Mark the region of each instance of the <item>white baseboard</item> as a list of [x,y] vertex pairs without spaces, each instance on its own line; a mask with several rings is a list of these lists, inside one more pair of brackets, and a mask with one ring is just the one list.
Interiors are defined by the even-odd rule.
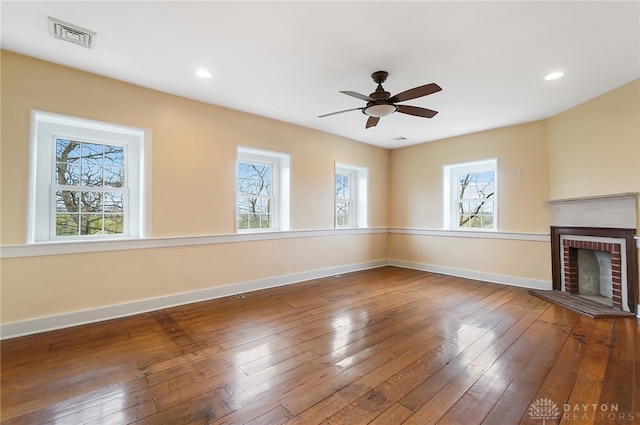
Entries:
[[269,288],[286,285],[298,282],[357,271],[381,267],[388,265],[387,259],[368,262],[334,267],[233,284],[196,291],[171,295],[162,297],[80,311],[10,323],[0,324],[0,339],[6,339],[70,327],[128,316],[175,306],[214,299]]
[[489,282],[509,285],[533,289],[541,289],[545,290],[552,289],[552,282],[549,281],[525,278],[514,276],[489,273],[429,264],[390,259],[388,265],[430,272]]
[[214,299],[264,289],[330,276],[386,266],[387,265],[455,276],[471,279],[535,289],[552,289],[552,283],[547,281],[495,274],[408,261],[383,259],[375,261],[328,268],[227,285],[179,294],[115,305],[10,323],[0,324],[0,340],[33,334],[133,315],[186,304]]

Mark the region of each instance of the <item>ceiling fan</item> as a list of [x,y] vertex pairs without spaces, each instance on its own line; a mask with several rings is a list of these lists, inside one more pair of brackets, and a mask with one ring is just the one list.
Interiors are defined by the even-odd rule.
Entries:
[[368,96],[352,91],[339,91],[342,93],[368,102],[364,107],[356,108],[321,115],[318,117],[325,117],[333,115],[356,110],[360,110],[369,117],[366,123],[366,128],[375,127],[380,119],[380,118],[396,112],[412,115],[420,117],[431,118],[439,112],[432,110],[415,106],[401,105],[397,105],[397,103],[421,97],[435,93],[442,90],[441,87],[434,83],[427,84],[404,91],[393,96],[382,87],[382,83],[385,82],[389,74],[385,71],[376,71],[371,76],[374,82],[378,84],[376,90]]

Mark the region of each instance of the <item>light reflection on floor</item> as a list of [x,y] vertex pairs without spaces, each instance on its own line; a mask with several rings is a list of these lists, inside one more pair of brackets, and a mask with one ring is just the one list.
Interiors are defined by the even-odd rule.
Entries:
[[241,365],[245,364],[258,359],[271,355],[272,351],[271,347],[269,343],[265,343],[242,351],[235,355],[236,364]]

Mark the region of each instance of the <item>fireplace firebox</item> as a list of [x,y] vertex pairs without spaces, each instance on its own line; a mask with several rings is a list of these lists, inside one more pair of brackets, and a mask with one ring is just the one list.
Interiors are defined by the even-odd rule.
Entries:
[[579,250],[589,250],[610,255],[611,302],[614,309],[637,313],[638,274],[637,257],[637,250],[635,244],[635,229],[617,228],[603,228],[551,226],[552,267],[553,289],[576,295],[580,294],[578,258]]

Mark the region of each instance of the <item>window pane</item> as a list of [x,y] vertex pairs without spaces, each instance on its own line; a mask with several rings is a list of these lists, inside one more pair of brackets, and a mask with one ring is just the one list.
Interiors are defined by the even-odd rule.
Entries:
[[56,179],[55,177],[56,184],[63,185],[73,185],[77,186],[80,185],[81,177],[81,169],[80,165],[59,162],[56,165]]
[[245,214],[250,213],[252,209],[251,204],[252,206],[252,200],[248,198],[243,198],[238,200],[238,213],[241,214]]
[[238,225],[237,223],[238,229],[248,229],[249,223],[249,218],[247,214],[239,214],[238,217]]
[[482,228],[492,228],[493,226],[494,216],[492,215],[483,215],[482,218],[482,222],[481,224]]
[[60,139],[56,139],[56,162],[74,162],[80,159],[80,143],[67,140]]
[[84,186],[91,187],[101,187],[103,179],[102,174],[103,169],[101,166],[91,165],[82,165],[82,172],[80,185]]
[[101,166],[103,165],[103,145],[99,144],[86,143],[82,143],[81,148],[81,161],[83,164]]
[[257,208],[256,212],[258,212],[262,214],[269,213],[270,213],[270,201],[269,199],[261,198],[263,199],[259,199],[259,201],[257,204]]
[[56,236],[73,236],[78,235],[79,231],[79,214],[56,214]]
[[344,198],[349,198],[351,197],[350,180],[349,176],[343,176],[342,193]]
[[494,203],[489,201],[487,201],[482,204],[482,213],[486,215],[495,213],[494,212]]
[[124,147],[105,145],[104,154],[104,165],[109,167],[113,167],[124,168]]
[[83,214],[80,218],[80,235],[86,235],[103,234],[103,219],[102,215],[96,214]]
[[245,194],[270,196],[272,184],[271,179],[271,166],[267,165],[242,162],[238,162],[238,174],[237,189],[239,194]]
[[103,212],[102,198],[103,199],[101,192],[82,192],[81,197],[81,212]]
[[104,206],[104,211],[111,213],[120,213],[124,211],[124,193],[113,193],[107,192],[103,194]]
[[259,229],[260,227],[260,216],[257,214],[249,214],[248,218],[249,218],[248,228],[251,229]]
[[242,179],[239,178],[237,182],[237,193],[240,194],[249,194],[248,184],[249,184],[247,179],[242,178]]
[[120,167],[105,167],[103,171],[103,182],[104,186],[111,187],[119,188],[124,186],[124,168]]
[[346,175],[336,174],[336,185],[335,190],[337,198],[350,198],[350,176]]
[[104,218],[104,234],[120,234],[124,233],[124,214],[107,214]]
[[56,191],[56,212],[79,212],[79,206],[80,192],[66,191]]
[[261,218],[260,227],[263,229],[267,229],[271,228],[271,215],[269,214],[263,214],[259,217]]

